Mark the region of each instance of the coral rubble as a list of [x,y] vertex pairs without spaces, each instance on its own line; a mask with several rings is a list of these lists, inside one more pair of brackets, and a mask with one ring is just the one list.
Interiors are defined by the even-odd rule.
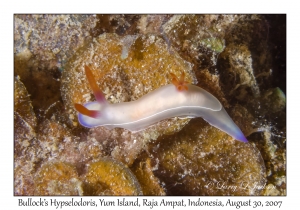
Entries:
[[[278,27],[285,28],[284,21],[273,21],[285,19],[284,15],[271,16],[265,15],[87,15],[18,15],[14,15],[14,195],[21,195],[281,195],[286,195],[286,129],[285,58],[273,56],[286,47],[274,36],[284,32],[270,33]],[[171,82],[170,72],[179,75],[184,71],[187,81],[205,89],[214,95],[222,104],[234,121],[246,135],[249,143],[245,144],[234,140],[225,133],[211,126],[202,119],[178,118],[164,120],[139,132],[133,132],[120,128],[110,130],[104,127],[84,128],[78,122],[73,103],[84,103],[95,100],[83,70],[86,65],[92,69],[96,81],[109,103],[133,101],[158,88]],[[280,65],[273,64],[280,61]]]

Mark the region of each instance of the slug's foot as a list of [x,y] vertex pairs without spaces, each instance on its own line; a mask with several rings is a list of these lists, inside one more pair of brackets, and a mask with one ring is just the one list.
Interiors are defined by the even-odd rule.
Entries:
[[178,91],[186,91],[188,90],[188,86],[186,85],[189,83],[184,80],[185,76],[185,74],[183,71],[179,79],[178,78],[175,74],[171,73],[170,74],[172,78],[172,83],[174,84]]

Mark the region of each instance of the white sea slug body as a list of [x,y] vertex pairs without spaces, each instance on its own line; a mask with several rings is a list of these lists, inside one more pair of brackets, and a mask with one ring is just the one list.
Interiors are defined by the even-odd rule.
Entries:
[[162,120],[174,117],[201,117],[213,126],[223,131],[240,141],[247,142],[247,140],[239,128],[229,116],[219,101],[211,94],[200,87],[188,84],[184,81],[184,73],[179,80],[174,74],[171,74],[173,78],[172,84],[165,85],[143,96],[135,101],[112,104],[108,103],[101,91],[97,86],[92,73],[90,69],[86,65],[85,70],[89,82],[97,101],[87,103],[83,105],[75,104],[75,107],[79,113],[78,118],[81,125],[91,128],[98,126],[104,126],[110,129],[117,127],[124,128],[134,132],[144,129]]

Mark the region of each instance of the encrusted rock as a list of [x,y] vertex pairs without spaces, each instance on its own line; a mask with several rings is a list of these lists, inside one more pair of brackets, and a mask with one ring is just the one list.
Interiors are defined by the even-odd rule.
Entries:
[[202,119],[198,118],[190,121],[191,122],[176,135],[166,136],[160,139],[159,144],[153,146],[151,150],[155,164],[159,165],[157,170],[153,172],[159,179],[165,183],[167,194],[172,195],[260,195],[263,187],[266,181],[265,176],[265,167],[260,153],[258,149],[250,143],[243,143],[235,140],[225,133],[211,126]]
[[151,159],[146,156],[142,156],[144,157],[140,160],[135,162],[131,167],[131,169],[137,178],[139,182],[141,185],[143,191],[143,195],[149,196],[166,195],[166,194],[158,178],[154,175],[153,170],[157,169],[156,168],[151,166]]
[[71,165],[61,162],[47,162],[42,166],[36,174],[34,180],[35,189],[34,194],[39,196],[46,195],[81,195],[83,194],[81,181],[80,181],[75,168]]
[[30,101],[29,95],[25,87],[17,75],[14,82],[14,179],[15,191],[14,191],[16,195],[33,195],[33,186],[32,177],[35,168],[35,164],[38,160],[36,152],[33,147],[36,146],[36,135],[35,128],[37,124],[37,120]]
[[142,195],[142,191],[139,183],[136,178],[130,170],[130,169],[120,162],[107,158],[102,158],[97,162],[91,163],[88,167],[87,173],[84,176],[84,195]]

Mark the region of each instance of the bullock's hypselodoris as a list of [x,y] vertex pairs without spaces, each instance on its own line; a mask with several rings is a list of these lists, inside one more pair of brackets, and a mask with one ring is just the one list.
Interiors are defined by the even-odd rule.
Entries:
[[75,104],[75,108],[79,112],[78,117],[80,124],[86,127],[90,128],[99,126],[103,126],[109,129],[117,127],[124,128],[134,132],[142,130],[162,120],[174,117],[188,117],[192,118],[197,117],[201,117],[213,126],[225,132],[237,140],[244,142],[248,142],[246,138],[242,132],[229,116],[219,101],[211,94],[200,87],[188,84],[184,81],[184,75],[183,73],[179,79],[172,73],[172,83],[161,87],[143,96],[135,101],[112,104],[107,102],[102,92],[97,85],[91,70],[88,66],[85,66],[85,72],[96,99],[96,101],[87,103],[83,105]]

